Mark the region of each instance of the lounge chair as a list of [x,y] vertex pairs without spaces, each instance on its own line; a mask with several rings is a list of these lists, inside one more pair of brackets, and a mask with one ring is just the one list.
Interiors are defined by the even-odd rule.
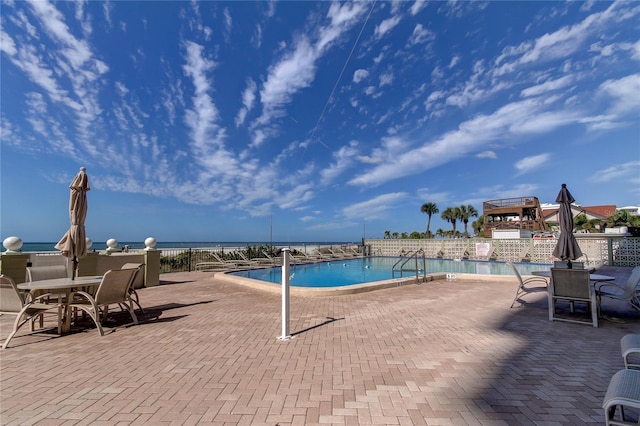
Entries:
[[620,342],[621,346],[621,351],[624,362],[626,368],[640,369],[640,334],[631,333],[624,335]]
[[[549,311],[549,321],[557,320],[578,323],[591,323],[594,327],[598,327],[598,313],[597,302],[593,286],[591,284],[589,271],[584,269],[574,269],[552,268],[551,273],[552,278],[549,284],[548,293],[549,303],[548,307]],[[587,321],[565,316],[558,317],[556,310],[556,302],[559,300],[569,301],[572,314],[574,302],[584,302],[591,312],[591,320]]]
[[[632,419],[625,415],[625,409],[634,410],[637,418],[640,414],[640,371],[636,370],[623,369],[615,373],[611,379],[603,401],[603,406],[605,414],[605,422],[606,426],[613,425],[639,425],[638,421]],[[619,418],[616,417],[616,411],[619,406],[620,414]]]
[[[262,252],[265,257],[266,258],[263,258],[268,260],[268,263],[266,260],[265,263],[276,266],[281,264],[280,258],[275,258],[270,256],[269,253],[266,252],[266,250],[262,250]],[[265,260],[259,260],[262,258],[255,258],[252,260],[258,260],[263,261]]]
[[514,264],[510,262],[506,263],[511,267],[519,283],[517,291],[512,303],[511,307],[512,309],[516,302],[525,303],[521,300],[522,296],[523,296],[531,293],[545,291],[547,290],[547,280],[542,277],[534,276],[523,279],[521,275]]
[[608,282],[598,283],[596,286],[596,293],[598,300],[599,309],[601,309],[602,297],[628,302],[633,308],[640,311],[640,266],[636,266],[632,271],[632,272],[624,286],[613,282]]
[[57,304],[50,304],[42,303],[50,294],[48,293],[42,294],[27,301],[19,291],[13,279],[4,275],[0,275],[0,315],[15,315],[16,318],[11,332],[4,342],[1,348],[5,349],[18,330],[29,321],[31,325],[31,331],[34,331],[34,322],[37,317],[41,319],[44,312],[53,309],[58,309],[58,323],[60,323],[60,317],[61,313]]
[[111,305],[118,305],[126,308],[133,320],[134,325],[139,323],[132,306],[129,294],[129,289],[133,281],[136,269],[122,269],[120,270],[110,270],[106,272],[94,296],[84,291],[78,291],[71,294],[70,308],[75,308],[83,310],[89,314],[96,325],[100,335],[104,337],[104,332],[101,324],[108,315],[108,307]]

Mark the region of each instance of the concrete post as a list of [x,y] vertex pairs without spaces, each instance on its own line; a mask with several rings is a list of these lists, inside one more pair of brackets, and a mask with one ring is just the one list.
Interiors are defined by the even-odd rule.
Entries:
[[144,286],[148,287],[159,286],[160,264],[160,260],[161,250],[151,249],[144,249],[145,261],[145,276],[145,281]]
[[27,263],[29,260],[29,255],[20,253],[13,253],[9,254],[2,254],[0,258],[0,274],[8,276],[12,278],[16,284],[24,283],[26,279],[26,271]]

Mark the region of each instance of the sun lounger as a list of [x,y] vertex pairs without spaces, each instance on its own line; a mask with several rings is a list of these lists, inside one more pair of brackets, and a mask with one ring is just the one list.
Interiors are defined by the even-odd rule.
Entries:
[[[636,370],[625,369],[617,372],[611,379],[603,402],[603,406],[605,413],[605,423],[607,426],[612,425],[637,425],[637,422],[629,419],[625,413],[625,409],[635,412],[636,418],[640,410],[640,371]],[[618,406],[620,409],[620,416],[616,417],[616,413]]]
[[626,368],[640,369],[640,334],[634,333],[624,335],[620,342],[621,344],[621,351],[624,362]]

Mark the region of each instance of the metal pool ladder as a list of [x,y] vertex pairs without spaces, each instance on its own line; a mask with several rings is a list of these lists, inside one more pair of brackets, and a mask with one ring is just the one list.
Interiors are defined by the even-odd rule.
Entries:
[[[392,266],[392,278],[396,278],[396,273],[398,273],[400,278],[403,277],[403,273],[408,273],[415,274],[416,279],[416,283],[425,282],[426,264],[426,256],[423,249],[419,249],[415,251],[407,254],[402,254],[400,259]],[[422,262],[422,269],[419,268],[419,262],[420,258]],[[420,271],[422,271],[422,278],[420,278]]]

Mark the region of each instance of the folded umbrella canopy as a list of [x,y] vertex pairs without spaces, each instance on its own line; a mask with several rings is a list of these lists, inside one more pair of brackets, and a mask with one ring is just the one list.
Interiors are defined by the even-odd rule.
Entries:
[[571,260],[575,260],[583,255],[573,233],[573,229],[574,225],[573,216],[571,209],[571,205],[575,200],[567,188],[563,183],[561,189],[555,201],[559,204],[558,218],[560,227],[560,235],[557,244],[553,251],[553,255],[559,259],[567,261],[567,266],[571,269]]
[[70,193],[69,206],[70,228],[55,246],[56,249],[60,250],[65,257],[72,259],[73,263],[72,279],[74,279],[77,267],[78,259],[85,256],[87,252],[85,226],[85,220],[87,212],[87,193],[90,189],[85,167],[81,167],[79,172],[70,184]]

